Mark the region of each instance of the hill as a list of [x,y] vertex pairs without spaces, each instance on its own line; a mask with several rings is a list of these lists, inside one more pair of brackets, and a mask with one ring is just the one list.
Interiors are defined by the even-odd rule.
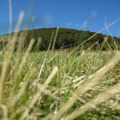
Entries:
[[[101,34],[99,32],[98,34],[94,32],[78,30],[71,29],[59,28],[40,28],[42,29],[37,29],[21,31],[18,33],[17,34],[18,41],[23,39],[25,43],[24,42],[24,47],[25,49],[28,45],[30,40],[33,38],[35,39],[35,43],[33,49],[34,50],[47,50],[48,48],[51,49],[58,49],[71,48],[79,46],[83,48],[81,49],[88,49],[86,48],[96,49],[100,48],[103,50],[113,49],[120,48],[120,38],[110,36]],[[3,48],[3,44],[6,44],[6,40],[7,42],[9,38],[9,34],[4,35],[0,36],[0,46],[1,50]],[[12,36],[16,33],[12,33],[11,36]]]

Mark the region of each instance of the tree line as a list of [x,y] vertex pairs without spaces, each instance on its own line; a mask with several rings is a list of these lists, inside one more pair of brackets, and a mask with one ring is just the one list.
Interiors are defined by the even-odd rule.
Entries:
[[[109,35],[105,35],[98,33],[87,31],[78,30],[61,28],[43,28],[41,29],[37,29],[21,31],[18,33],[17,34],[17,43],[19,43],[21,41],[23,41],[23,49],[25,49],[27,48],[29,43],[32,38],[35,39],[35,42],[32,50],[35,51],[47,50],[56,49],[63,49],[77,47],[79,46],[80,50],[81,48],[85,50],[86,49],[96,50],[97,49],[105,50],[114,49],[120,49],[120,38],[114,37]],[[2,50],[7,42],[9,40],[10,36],[14,36],[17,33],[13,33],[11,34],[1,35],[0,38],[0,49]],[[16,45],[17,46],[19,44],[16,44]]]

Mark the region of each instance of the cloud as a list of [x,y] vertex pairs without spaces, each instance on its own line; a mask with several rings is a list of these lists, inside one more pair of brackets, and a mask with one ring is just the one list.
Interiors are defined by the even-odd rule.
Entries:
[[83,25],[84,30],[85,29],[89,26],[89,22],[88,21],[84,21],[82,27]]
[[51,15],[45,15],[42,19],[42,20],[45,24],[49,24],[53,23],[53,16]]
[[97,12],[96,11],[92,11],[91,14],[91,18],[96,18],[97,16]]
[[73,24],[70,22],[65,23],[66,26],[71,26]]
[[53,23],[54,20],[52,15],[46,15],[44,16],[39,18],[33,17],[32,16],[31,20],[32,23],[41,24],[49,24]]

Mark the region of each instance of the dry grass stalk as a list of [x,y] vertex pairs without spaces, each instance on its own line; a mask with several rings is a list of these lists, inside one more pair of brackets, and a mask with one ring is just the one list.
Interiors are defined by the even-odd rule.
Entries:
[[2,120],[10,120],[8,118],[8,114],[7,107],[5,106],[6,105],[0,104],[0,111],[2,115],[0,118]]
[[2,96],[4,87],[4,83],[8,76],[9,72],[8,72],[11,59],[12,59],[14,48],[16,41],[14,40],[8,42],[8,47],[5,53],[5,56],[3,64],[2,71],[0,79],[0,103],[2,103]]
[[95,96],[97,97],[93,99],[84,105],[79,108],[79,109],[75,111],[71,114],[66,117],[65,120],[73,120],[85,113],[87,111],[91,109],[91,108],[95,108],[96,106],[97,105],[103,102],[104,102],[110,98],[114,95],[118,93],[119,93],[120,89],[120,83],[117,84],[111,87],[97,96]]
[[56,114],[52,113],[48,114],[49,115],[45,117],[44,120],[49,120],[49,119],[53,120],[57,120],[61,118],[74,104],[78,99],[80,96],[81,96],[90,89],[94,86],[98,84],[99,83],[101,78],[111,69],[120,61],[120,52],[116,52],[115,56],[107,63],[109,64],[107,64],[103,67],[88,78],[88,79],[84,84],[80,84],[80,85],[75,91],[70,98],[69,101],[62,106],[61,107]]
[[26,120],[26,118],[27,118],[30,111],[34,106],[35,104],[38,100],[39,99],[40,101],[41,97],[41,91],[43,91],[44,90],[44,86],[48,86],[52,80],[53,78],[56,74],[58,70],[58,67],[55,66],[51,73],[46,80],[43,86],[43,87],[39,88],[42,90],[40,90],[34,95],[32,100],[27,108],[21,117],[20,120]]
[[24,94],[28,84],[30,82],[30,78],[33,74],[34,75],[35,72],[32,70],[32,65],[30,66],[28,71],[23,79],[23,84],[16,95],[14,96],[13,97],[11,101],[8,105],[9,110],[10,109],[14,108],[14,107],[20,99]]
[[[15,46],[18,33],[16,33],[13,37],[13,39],[12,40],[8,42],[7,46],[7,50],[5,51],[5,55],[7,56],[5,56],[3,65],[2,70],[0,81],[0,103],[2,103],[2,98],[3,90],[4,82],[8,75],[8,71],[11,59],[12,58]],[[25,13],[21,12],[19,17],[18,20],[17,25],[15,30],[18,31],[19,31],[19,28],[22,22],[24,15],[24,14]]]

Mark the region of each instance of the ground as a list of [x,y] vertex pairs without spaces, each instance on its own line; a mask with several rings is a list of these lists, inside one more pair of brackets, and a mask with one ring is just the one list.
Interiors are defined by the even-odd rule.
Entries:
[[[1,77],[3,73],[5,75],[3,91],[2,100],[4,105],[7,112],[7,117],[11,120],[33,120],[35,117],[41,120],[46,117],[50,113],[55,113],[59,112],[59,108],[65,104],[80,86],[81,84],[85,84],[91,75],[92,75],[98,70],[108,63],[114,56],[116,52],[114,51],[105,52],[101,51],[91,51],[87,52],[85,51],[81,53],[78,51],[64,51],[52,51],[34,52],[28,53],[30,52],[18,52],[12,53],[12,57],[10,59],[6,59],[6,54],[1,53],[0,57]],[[120,71],[119,66],[120,68],[119,62],[115,67],[107,72],[100,80],[100,82],[91,88],[80,97],[78,94],[78,100],[75,101],[74,105],[69,108],[64,114],[62,120],[68,115],[75,111],[81,106],[87,105],[87,103],[94,99],[105,91],[110,89],[110,87],[115,85],[120,82],[120,74],[119,76]],[[94,108],[89,108],[85,112],[74,120],[119,120],[120,116],[120,96],[118,92],[111,97],[103,102],[99,104],[99,100]],[[3,62],[5,61],[9,63],[9,67],[7,66],[7,72],[5,73],[2,72],[4,67],[6,66]],[[5,111],[2,107],[1,109],[4,114],[1,115],[1,117],[5,117]]]

